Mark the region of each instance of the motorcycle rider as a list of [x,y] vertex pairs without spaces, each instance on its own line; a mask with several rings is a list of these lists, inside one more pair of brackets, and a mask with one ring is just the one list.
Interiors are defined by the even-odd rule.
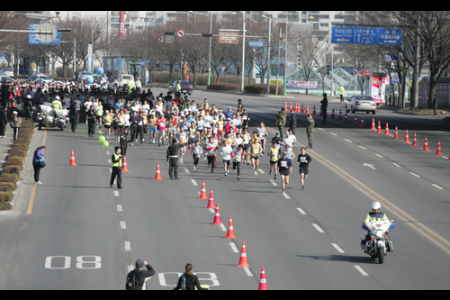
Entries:
[[[366,225],[369,222],[382,222],[389,221],[389,220],[385,214],[381,212],[381,204],[378,202],[373,202],[372,205],[372,211],[368,213],[362,227],[363,227],[363,229],[368,231],[368,233],[366,236],[365,241],[361,241],[361,248],[368,241],[371,239],[371,232],[370,228]],[[391,229],[390,227],[389,230]]]
[[27,95],[25,101],[24,100],[24,105],[26,120],[28,120],[28,117],[31,121],[32,119],[32,109],[33,105],[32,103],[32,99],[31,95]]
[[52,103],[52,107],[55,112],[55,117],[56,115],[56,111],[58,110],[62,110],[63,108],[62,109],[62,104],[60,100],[60,96],[55,96],[55,98],[53,102]]

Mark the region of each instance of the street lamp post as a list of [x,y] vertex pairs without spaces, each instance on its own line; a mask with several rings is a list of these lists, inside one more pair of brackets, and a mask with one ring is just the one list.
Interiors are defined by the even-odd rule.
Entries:
[[[73,33],[73,71],[74,75],[76,71],[76,30],[74,24],[74,20],[76,17],[76,15],[73,15],[72,21]],[[77,78],[74,79],[77,80]]]
[[269,15],[268,20],[268,36],[267,55],[267,89],[266,91],[268,95],[270,92],[270,77],[271,65],[270,61],[271,57],[270,58],[271,42],[271,18]]
[[210,20],[210,32],[211,36],[209,38],[209,49],[208,68],[208,74],[207,85],[210,85],[211,81],[211,58],[212,40],[212,13],[204,14],[196,13],[193,11],[188,11],[188,14],[195,14],[209,16]]

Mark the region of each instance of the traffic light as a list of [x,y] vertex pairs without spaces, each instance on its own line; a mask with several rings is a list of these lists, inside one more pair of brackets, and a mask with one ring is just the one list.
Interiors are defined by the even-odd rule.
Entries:
[[164,32],[164,35],[175,35],[175,32]]
[[211,34],[206,33],[202,34],[202,37],[210,37],[214,36]]
[[326,66],[326,75],[330,75],[331,67],[332,66]]

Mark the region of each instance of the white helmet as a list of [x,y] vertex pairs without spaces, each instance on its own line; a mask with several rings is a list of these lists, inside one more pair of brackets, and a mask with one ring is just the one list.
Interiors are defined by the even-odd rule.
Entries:
[[26,99],[27,98],[28,99],[32,99],[31,95],[27,95]]
[[381,204],[378,202],[373,202],[372,206],[372,210],[378,210],[376,209],[380,210],[381,208]]
[[60,97],[59,96],[55,96],[55,100],[60,100]]

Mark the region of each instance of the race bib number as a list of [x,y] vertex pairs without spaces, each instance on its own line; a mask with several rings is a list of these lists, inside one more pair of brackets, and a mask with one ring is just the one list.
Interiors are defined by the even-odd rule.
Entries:
[[248,144],[249,143],[249,139],[248,138],[244,138],[244,140],[243,138],[244,144]]
[[287,161],[281,161],[281,167],[282,167],[286,168],[287,166]]
[[303,164],[306,160],[306,157],[300,157],[300,160]]
[[156,128],[156,125],[154,124],[149,125],[152,127],[150,128]]
[[261,139],[265,138],[265,134],[264,133],[260,133],[259,136]]
[[254,148],[252,152],[254,153],[252,154],[259,154],[259,148]]
[[272,158],[273,160],[277,160],[278,158],[278,153],[274,153],[276,154],[273,154]]
[[242,116],[243,120],[247,120],[247,116]]
[[241,156],[240,155],[236,155],[235,158],[236,161],[241,161]]
[[217,127],[219,128],[217,129],[222,131],[223,130],[223,126],[218,125],[220,126]]
[[143,124],[142,120],[141,122],[140,120],[138,123],[139,126],[142,126]]

